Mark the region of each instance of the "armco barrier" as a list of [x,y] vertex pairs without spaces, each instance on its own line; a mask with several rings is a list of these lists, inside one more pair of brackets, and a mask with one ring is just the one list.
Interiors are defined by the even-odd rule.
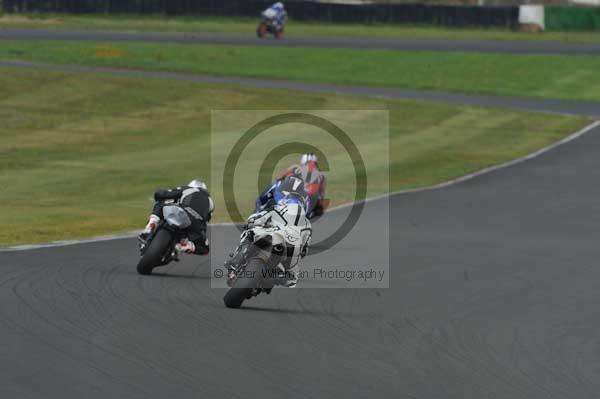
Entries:
[[[512,27],[517,25],[519,11],[517,7],[444,6],[440,5],[408,4],[332,4],[309,1],[288,0],[285,4],[291,18],[295,20],[334,23],[395,23],[428,24],[451,26],[489,26]],[[270,5],[273,1],[255,0],[3,0],[5,12],[44,11],[79,13],[129,13],[150,14],[232,16],[258,17],[263,9]]]

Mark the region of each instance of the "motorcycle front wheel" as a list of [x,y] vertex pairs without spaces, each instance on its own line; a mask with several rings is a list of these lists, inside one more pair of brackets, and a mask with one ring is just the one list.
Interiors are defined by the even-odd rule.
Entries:
[[259,38],[263,38],[266,36],[268,29],[268,27],[266,23],[260,23],[257,29],[257,37]]
[[163,256],[165,255],[169,246],[172,242],[172,238],[171,233],[167,230],[162,229],[157,232],[156,237],[154,237],[138,263],[137,268],[137,272],[142,275],[147,275],[151,274],[154,268],[161,265]]
[[266,264],[261,258],[252,258],[249,261],[244,271],[236,280],[232,288],[229,289],[223,299],[227,308],[239,308],[245,300],[252,296],[253,289],[261,287],[265,272],[266,272]]

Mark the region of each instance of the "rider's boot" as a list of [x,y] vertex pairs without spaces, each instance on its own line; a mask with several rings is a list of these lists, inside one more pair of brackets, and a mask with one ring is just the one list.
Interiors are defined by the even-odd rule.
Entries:
[[175,245],[175,251],[178,255],[182,253],[193,254],[195,251],[195,244],[191,241],[187,239],[182,239],[180,242]]
[[251,242],[244,238],[234,253],[229,254],[230,259],[226,260],[224,263],[224,265],[227,270],[227,282],[228,286],[232,286],[237,276],[237,268],[249,249]]
[[287,288],[294,288],[297,286],[298,278],[296,274],[289,270],[279,275],[279,284]]
[[280,265],[276,269],[276,275],[273,281],[274,285],[282,286],[288,288],[295,288],[298,281],[298,277],[296,268],[286,269]]

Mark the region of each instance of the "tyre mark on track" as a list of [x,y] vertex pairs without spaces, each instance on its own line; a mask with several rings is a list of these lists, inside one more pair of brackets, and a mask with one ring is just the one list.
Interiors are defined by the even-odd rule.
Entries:
[[[151,392],[132,384],[125,378],[118,377],[111,373],[109,368],[103,367],[85,357],[75,355],[57,343],[53,342],[42,332],[38,332],[38,329],[33,329],[21,321],[23,313],[19,310],[19,319],[12,318],[9,316],[2,318],[4,323],[10,323],[14,330],[22,334],[30,337],[55,351],[58,355],[66,358],[76,363],[82,364],[95,370],[116,383],[147,395]],[[68,330],[62,327],[48,317],[40,313],[30,302],[25,295],[20,293],[20,288],[24,285],[32,285],[30,279],[36,277],[38,273],[47,272],[52,269],[43,265],[23,273],[26,276],[22,276],[14,281],[10,289],[13,295],[29,312],[33,316],[44,324],[64,334],[64,336],[82,340],[88,344],[97,348],[97,349],[126,363],[131,363],[128,359],[103,348],[97,346],[85,338],[72,333]]]

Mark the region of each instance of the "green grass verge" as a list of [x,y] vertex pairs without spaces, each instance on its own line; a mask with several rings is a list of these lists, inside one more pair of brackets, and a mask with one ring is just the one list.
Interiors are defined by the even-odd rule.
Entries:
[[[142,16],[128,15],[77,15],[32,13],[30,14],[6,14],[0,18],[0,27],[45,28],[92,30],[151,31],[180,32],[205,32],[253,35],[259,19],[178,16],[172,17],[157,15]],[[359,24],[322,24],[291,21],[288,25],[287,34],[297,36],[348,36],[426,39],[439,39],[462,40],[468,39],[487,40],[511,40],[581,42],[600,42],[600,34],[592,32],[546,32],[539,34],[518,32],[507,29],[493,28],[453,28],[430,26],[419,26],[384,24],[363,25]]]
[[[561,138],[589,122],[583,118],[512,112],[501,110],[333,95],[295,93],[193,84],[185,82],[34,71],[0,67],[0,187],[1,246],[97,235],[140,228],[144,223],[151,205],[150,195],[158,187],[177,185],[196,175],[209,175],[209,121],[211,109],[387,109],[390,113],[390,190],[396,190],[433,184],[524,155]],[[346,191],[343,171],[333,169],[329,175],[333,203],[347,202],[354,194]],[[369,132],[366,128],[352,139],[369,141]],[[225,220],[224,206],[218,202],[216,220]],[[388,190],[388,182],[380,182],[373,192]],[[249,195],[239,200],[250,208],[253,198]],[[382,151],[376,145],[366,151]],[[377,176],[377,170],[369,170],[370,175]]]
[[125,67],[155,70],[163,70],[295,80],[302,81],[440,90],[485,94],[600,101],[600,57],[575,57],[555,55],[522,55],[420,52],[402,52],[374,50],[282,48],[140,43],[119,43],[109,44],[85,42],[29,42],[7,41],[0,46],[0,59],[16,59],[66,64],[78,64]]

